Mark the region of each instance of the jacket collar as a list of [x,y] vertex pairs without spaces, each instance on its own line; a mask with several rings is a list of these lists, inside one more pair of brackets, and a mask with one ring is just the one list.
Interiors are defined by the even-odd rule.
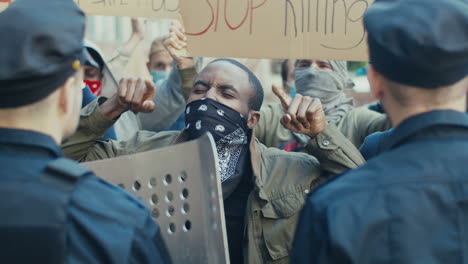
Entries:
[[[254,136],[252,136],[249,146],[251,156],[252,168],[254,174],[260,176],[261,174],[261,170],[260,166],[261,160],[261,145],[257,138]],[[188,133],[184,128],[175,139],[172,144],[177,144],[185,142],[188,140]]]
[[[260,198],[266,199],[266,195],[263,194],[262,189],[262,183],[263,181],[261,172],[262,145],[253,134],[250,142],[249,147],[251,159],[251,163],[254,181],[255,186],[260,190],[259,194]],[[184,129],[176,138],[172,144],[177,144],[185,142],[188,140],[188,135],[186,130]]]
[[440,126],[448,126],[455,127],[464,128],[468,129],[468,115],[465,113],[449,110],[437,110],[435,111],[428,112],[411,117],[402,122],[398,127],[396,127],[392,133],[392,136],[387,139],[383,144],[382,149],[384,151],[394,148],[404,142],[404,141],[418,133],[431,127]]
[[53,156],[57,157],[61,157],[62,153],[60,147],[56,143],[50,136],[37,132],[26,130],[12,129],[4,128],[0,128],[0,144],[17,145],[21,145],[29,147],[33,147],[45,149],[50,152]]
[[250,143],[251,164],[252,168],[253,175],[252,175],[254,182],[254,186],[258,191],[258,197],[266,201],[268,200],[268,196],[265,193],[263,187],[263,183],[265,179],[263,178],[262,173],[262,151],[265,147],[258,140],[255,136],[252,136],[252,139]]

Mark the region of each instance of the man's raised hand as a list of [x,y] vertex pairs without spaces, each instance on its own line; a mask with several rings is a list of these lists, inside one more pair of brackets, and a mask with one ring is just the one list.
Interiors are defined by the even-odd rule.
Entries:
[[327,123],[324,111],[320,100],[315,98],[298,94],[293,98],[291,98],[281,89],[275,86],[272,87],[273,92],[280,100],[285,113],[281,119],[281,123],[285,128],[295,132],[307,135],[313,138],[325,129]]

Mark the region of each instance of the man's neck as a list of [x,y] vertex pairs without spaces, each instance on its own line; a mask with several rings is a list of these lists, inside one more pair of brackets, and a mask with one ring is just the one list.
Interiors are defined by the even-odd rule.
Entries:
[[4,118],[4,117],[0,112],[0,128],[14,129],[27,130],[37,132],[51,136],[57,144],[60,144],[62,139],[61,132],[56,123],[57,122],[48,122],[48,120],[41,120],[29,118],[27,119],[14,118],[8,117]]
[[428,112],[439,110],[451,110],[461,112],[466,112],[466,103],[460,102],[454,102],[451,104],[446,104],[438,106],[434,106],[416,105],[409,107],[404,107],[398,106],[390,107],[387,111],[392,123],[393,127],[397,127],[400,124],[405,120],[411,117]]

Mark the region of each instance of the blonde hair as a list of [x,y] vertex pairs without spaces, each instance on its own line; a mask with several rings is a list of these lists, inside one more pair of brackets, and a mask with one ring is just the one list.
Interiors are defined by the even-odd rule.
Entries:
[[152,43],[150,48],[149,57],[150,57],[154,54],[162,51],[166,51],[166,49],[164,43],[167,37],[168,36],[163,36],[155,39]]

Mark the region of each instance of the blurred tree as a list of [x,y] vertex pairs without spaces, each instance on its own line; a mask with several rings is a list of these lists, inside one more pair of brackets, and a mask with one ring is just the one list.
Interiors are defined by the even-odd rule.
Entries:
[[360,68],[367,66],[368,62],[361,62],[349,61],[347,62],[348,66],[348,71],[353,72],[357,71]]

